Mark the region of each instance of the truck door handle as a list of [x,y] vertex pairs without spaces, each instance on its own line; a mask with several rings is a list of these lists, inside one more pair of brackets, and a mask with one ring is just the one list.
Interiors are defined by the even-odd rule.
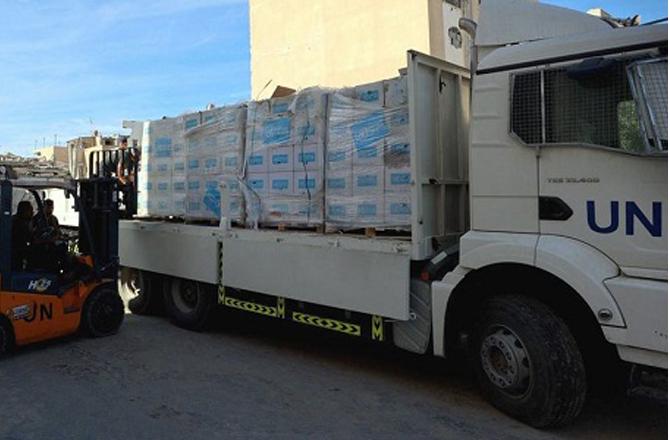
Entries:
[[572,210],[561,198],[552,196],[539,196],[539,220],[564,221],[570,218],[573,214]]

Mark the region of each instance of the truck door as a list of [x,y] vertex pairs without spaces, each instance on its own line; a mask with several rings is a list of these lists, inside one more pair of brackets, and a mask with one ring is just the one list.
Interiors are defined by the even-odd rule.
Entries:
[[571,237],[591,245],[611,258],[624,270],[653,277],[663,277],[667,268],[667,59],[628,59],[591,59],[542,71],[541,92],[543,103],[543,143],[538,152],[539,170],[540,228],[541,234]]

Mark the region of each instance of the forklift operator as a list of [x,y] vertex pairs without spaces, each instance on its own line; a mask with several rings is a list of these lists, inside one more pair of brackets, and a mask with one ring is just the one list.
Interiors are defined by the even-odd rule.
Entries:
[[59,223],[57,217],[53,214],[54,208],[54,204],[53,200],[49,199],[44,200],[43,214],[37,213],[33,218],[33,225],[34,229],[38,229],[41,224],[46,223],[42,226],[54,229],[52,235],[54,239],[60,237],[60,228]]
[[33,209],[32,204],[28,201],[22,201],[18,203],[16,214],[12,217],[12,262],[15,269],[23,269],[26,263],[30,246],[32,242],[34,232],[32,223],[33,213]]

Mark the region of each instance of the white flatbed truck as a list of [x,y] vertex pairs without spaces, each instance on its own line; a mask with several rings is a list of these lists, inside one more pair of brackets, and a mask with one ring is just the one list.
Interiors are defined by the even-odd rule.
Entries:
[[580,413],[588,386],[619,373],[622,362],[667,370],[667,25],[615,29],[583,14],[543,5],[514,2],[484,2],[475,42],[478,62],[472,72],[410,50],[407,67],[411,137],[412,189],[411,237],[402,238],[236,228],[223,219],[219,227],[140,219],[120,222],[120,254],[125,292],[136,297],[130,302],[136,312],[145,314],[161,300],[177,325],[200,329],[215,304],[393,344],[407,350],[441,356],[469,355],[485,396],[498,408],[536,427],[567,424]]

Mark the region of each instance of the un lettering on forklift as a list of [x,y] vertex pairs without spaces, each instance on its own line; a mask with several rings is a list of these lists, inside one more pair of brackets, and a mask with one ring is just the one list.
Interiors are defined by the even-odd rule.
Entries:
[[37,304],[33,302],[33,311],[34,311],[31,315],[24,318],[25,322],[33,322],[37,316],[39,311],[39,321],[50,320],[53,318],[53,303],[45,304],[40,304],[38,310]]

